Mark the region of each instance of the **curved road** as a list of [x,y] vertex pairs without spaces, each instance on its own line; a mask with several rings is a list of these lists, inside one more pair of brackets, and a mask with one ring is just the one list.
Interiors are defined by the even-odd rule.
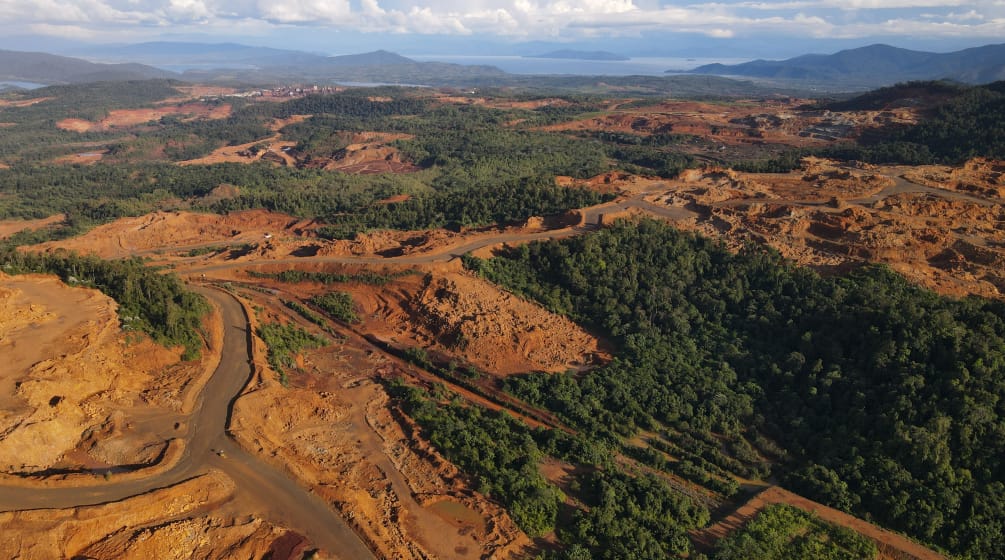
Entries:
[[[145,478],[117,483],[113,479],[106,484],[86,487],[10,487],[0,485],[0,511],[86,506],[120,500],[178,483],[202,473],[211,467],[222,471],[235,481],[239,492],[261,508],[257,513],[272,522],[304,533],[314,545],[345,558],[374,558],[372,553],[338,515],[324,501],[301,487],[289,478],[240,448],[226,433],[233,402],[251,377],[248,320],[241,305],[230,295],[215,290],[198,289],[219,305],[225,330],[220,364],[202,391],[197,406],[189,420],[190,431],[184,456],[172,469]],[[212,450],[222,450],[227,458],[221,458]]]

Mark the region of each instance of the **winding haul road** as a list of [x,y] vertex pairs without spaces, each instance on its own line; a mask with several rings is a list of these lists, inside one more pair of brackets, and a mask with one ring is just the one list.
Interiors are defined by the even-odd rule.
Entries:
[[[67,508],[113,502],[176,484],[205,472],[210,467],[221,470],[236,483],[239,492],[261,508],[255,512],[272,522],[304,533],[313,544],[340,557],[355,559],[375,558],[372,553],[342,519],[323,500],[307,491],[285,475],[243,450],[226,434],[233,403],[251,377],[249,324],[243,308],[232,296],[216,290],[198,289],[219,306],[225,330],[220,364],[202,391],[196,407],[189,420],[190,431],[183,457],[172,469],[142,479],[118,482],[113,479],[106,484],[83,487],[26,487],[0,486],[0,511],[52,508]],[[225,459],[213,451],[222,449]]]

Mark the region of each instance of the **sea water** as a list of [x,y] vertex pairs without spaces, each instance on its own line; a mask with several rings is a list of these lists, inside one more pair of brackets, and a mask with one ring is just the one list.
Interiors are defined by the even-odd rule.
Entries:
[[684,72],[706,64],[716,63],[729,64],[737,64],[751,60],[746,58],[693,58],[671,57],[639,57],[624,61],[604,61],[565,59],[537,58],[517,56],[431,55],[420,54],[416,55],[405,55],[414,60],[426,62],[442,62],[466,65],[483,65],[494,66],[506,72],[516,74],[549,75],[605,75],[616,76],[639,75],[664,75],[668,72]]

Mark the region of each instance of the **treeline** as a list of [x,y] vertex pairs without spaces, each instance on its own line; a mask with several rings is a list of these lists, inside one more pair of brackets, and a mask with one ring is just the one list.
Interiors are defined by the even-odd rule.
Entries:
[[6,170],[0,170],[0,217],[42,218],[59,212],[99,222],[118,217],[149,212],[162,200],[173,197],[188,198],[204,196],[221,184],[237,185],[249,189],[263,189],[278,186],[285,187],[295,196],[298,187],[319,184],[372,182],[365,179],[326,176],[323,172],[307,170],[292,170],[261,164],[252,165],[224,164],[209,166],[179,166],[164,164],[97,165],[82,167],[17,164]]
[[392,88],[387,90],[377,89],[368,89],[354,90],[332,95],[310,95],[294,99],[277,105],[263,104],[249,105],[246,110],[249,114],[255,113],[273,118],[286,118],[296,115],[319,115],[328,114],[368,120],[391,116],[418,115],[428,109],[428,101],[409,95],[406,90]]
[[951,300],[916,287],[883,267],[866,267],[846,276],[825,278],[785,263],[776,253],[752,247],[735,256],[713,242],[648,220],[571,239],[523,246],[493,260],[468,259],[469,265],[491,279],[593,327],[617,343],[621,350],[611,364],[576,376],[531,374],[506,380],[509,392],[559,415],[575,429],[616,443],[642,429],[683,433],[713,433],[727,442],[749,441],[763,456],[785,456],[781,465],[787,486],[805,495],[868,518],[968,558],[1001,558],[1005,531],[1005,421],[1000,404],[1005,400],[1005,303],[975,299]]
[[[508,127],[510,119],[533,111],[508,111],[452,105],[430,108],[426,100],[403,96],[384,101],[361,95],[311,96],[281,104],[246,104],[227,119],[188,122],[169,118],[137,138],[112,144],[109,162],[86,167],[37,165],[21,161],[0,174],[0,209],[1,217],[42,217],[62,212],[68,214],[68,224],[74,232],[118,217],[143,214],[162,206],[163,200],[200,198],[222,183],[239,187],[239,196],[207,205],[207,209],[220,212],[259,208],[330,221],[329,236],[342,237],[373,228],[405,229],[518,221],[533,215],[554,214],[600,201],[596,195],[580,189],[558,188],[554,183],[554,175],[592,176],[607,169],[607,155],[601,142]],[[306,155],[331,156],[326,152],[349,141],[352,131],[381,130],[412,133],[415,138],[398,142],[406,156],[430,170],[412,174],[355,176],[307,168],[295,169],[277,168],[264,163],[182,167],[159,163],[127,163],[130,159],[161,150],[176,159],[188,159],[225,143],[249,142],[267,133],[263,123],[274,117],[309,110],[344,112],[317,114],[307,122],[290,125],[283,131],[299,141]],[[383,199],[400,193],[412,196],[406,202],[378,204]]]
[[455,402],[442,405],[420,389],[398,383],[390,387],[392,395],[399,398],[406,413],[422,426],[430,442],[463,471],[473,478],[474,486],[480,493],[504,503],[516,523],[531,536],[539,536],[554,529],[560,502],[564,499],[559,491],[545,480],[538,469],[538,464],[544,456],[531,436],[528,428],[505,413],[493,412],[475,406],[464,406]]
[[145,266],[138,260],[103,260],[96,257],[59,253],[24,253],[10,247],[0,248],[0,267],[7,274],[34,273],[56,274],[71,285],[79,285],[97,288],[118,303],[118,312],[124,329],[141,331],[157,342],[168,347],[184,346],[184,359],[196,359],[204,343],[200,335],[202,318],[210,309],[202,296],[186,290],[178,278]]
[[45,99],[39,103],[15,109],[5,109],[5,119],[12,115],[15,122],[34,120],[71,117],[92,120],[102,119],[112,109],[141,107],[180,94],[176,87],[184,83],[173,80],[135,80],[120,82],[96,82],[80,84],[50,86],[21,93],[20,97],[27,99]]
[[449,226],[475,226],[496,223],[504,224],[522,221],[532,216],[559,214],[567,210],[597,204],[604,199],[596,192],[585,189],[557,187],[552,179],[539,177],[504,181],[491,185],[474,185],[466,187],[454,187],[425,195],[419,195],[402,202],[375,204],[356,212],[334,215],[327,219],[330,224],[318,230],[319,235],[332,239],[352,239],[357,233],[373,229],[425,229]]
[[174,87],[178,82],[163,80],[125,82],[102,82],[62,86],[52,86],[15,94],[20,99],[43,99],[38,103],[22,107],[5,107],[0,110],[3,122],[10,123],[0,135],[0,158],[8,164],[46,161],[58,156],[96,149],[103,142],[113,143],[121,140],[123,133],[118,131],[80,133],[56,128],[56,122],[67,117],[94,121],[102,119],[113,109],[142,107],[178,94]]
[[[210,166],[177,166],[162,164],[138,165],[99,165],[84,167],[41,167],[20,165],[0,173],[0,218],[40,218],[59,213],[67,214],[65,233],[76,233],[119,217],[141,215],[162,207],[164,201],[177,198],[190,199],[206,196],[220,184],[236,185],[240,192],[236,197],[203,204],[194,199],[194,205],[221,213],[258,208],[324,220],[331,225],[323,230],[330,237],[351,237],[356,232],[378,228],[411,229],[438,227],[450,224],[468,225],[518,221],[534,215],[548,215],[598,203],[602,197],[586,189],[557,187],[553,180],[543,177],[512,179],[493,184],[485,180],[479,184],[465,183],[463,178],[441,175],[439,191],[430,191],[410,175],[348,175],[317,170],[279,168],[264,164],[222,164]],[[408,200],[396,203],[378,203],[383,199],[400,193],[416,193]]]

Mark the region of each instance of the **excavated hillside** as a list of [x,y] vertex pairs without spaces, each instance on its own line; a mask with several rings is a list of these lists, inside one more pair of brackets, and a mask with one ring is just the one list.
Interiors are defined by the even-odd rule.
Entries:
[[687,206],[701,216],[692,222],[678,224],[721,239],[737,249],[748,241],[767,243],[798,263],[828,270],[869,262],[885,263],[913,281],[950,296],[972,294],[999,298],[1005,296],[1005,249],[1005,180],[1003,163],[975,160],[960,167],[885,168],[862,165],[852,166],[824,160],[807,159],[801,171],[788,174],[748,174],[712,169],[687,171],[650,199],[661,205]]
[[124,465],[138,466],[155,463],[165,450],[172,435],[160,429],[186,408],[185,393],[204,376],[206,367],[197,362],[180,362],[180,350],[166,350],[140,334],[122,331],[115,302],[95,289],[68,286],[55,277],[35,275],[7,276],[0,273],[0,345],[5,361],[0,378],[0,476],[10,478],[55,472],[68,474]]

